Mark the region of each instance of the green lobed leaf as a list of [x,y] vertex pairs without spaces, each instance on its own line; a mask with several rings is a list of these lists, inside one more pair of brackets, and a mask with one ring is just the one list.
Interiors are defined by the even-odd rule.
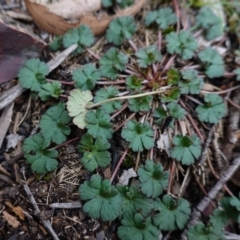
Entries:
[[110,145],[106,139],[102,139],[101,137],[96,137],[95,141],[92,136],[88,134],[86,134],[82,136],[80,143],[81,144],[77,146],[78,151],[83,153],[83,156],[80,161],[88,171],[92,172],[93,171],[99,167],[106,167],[110,164],[111,160],[111,158],[110,154],[107,150],[109,149]]
[[227,215],[228,220],[232,219],[234,221],[238,223],[240,223],[240,215],[239,211],[236,207],[235,203],[232,202],[235,197],[225,197],[223,198],[222,199],[220,203],[221,208],[222,212],[223,210],[226,216]]
[[190,94],[188,93],[194,94],[198,94],[203,86],[204,82],[203,83],[203,79],[198,77],[198,73],[196,70],[192,69],[187,69],[182,71],[182,77],[183,79],[179,82],[178,87],[179,85],[182,94]]
[[55,143],[60,144],[66,140],[66,136],[70,134],[70,127],[66,125],[71,121],[71,119],[68,115],[67,110],[66,112],[64,103],[59,103],[59,104],[48,109],[42,117],[40,121],[40,124],[41,132],[44,138],[49,140]]
[[184,119],[185,117],[186,111],[179,105],[175,103],[169,103],[168,105],[167,103],[167,108],[169,112],[169,115],[175,118],[176,119]]
[[41,90],[41,88],[42,84],[46,83],[46,79],[45,76],[48,75],[49,71],[49,67],[48,66],[45,62],[40,61],[39,59],[33,58],[28,60],[27,60],[24,65],[20,70],[18,74],[19,82],[23,88],[29,89],[37,92]]
[[218,232],[214,230],[214,227],[210,226],[206,226],[201,222],[200,222],[195,225],[190,227],[188,231],[187,232],[187,236],[189,240],[222,240],[224,239],[223,234],[223,232]]
[[224,68],[223,64],[224,64],[223,60],[221,56],[218,52],[218,51],[212,48],[212,47],[208,47],[198,53],[198,56],[201,61],[204,64],[205,68],[205,72],[206,74],[209,78],[220,77],[224,74]]
[[106,38],[108,42],[112,42],[116,45],[121,45],[124,41],[125,39],[130,40],[137,29],[137,25],[135,24],[134,19],[132,16],[123,16],[113,19],[110,23],[106,33]]
[[149,123],[147,122],[143,123],[139,123],[133,120],[129,121],[128,121],[126,125],[122,130],[121,136],[127,141],[130,143],[129,146],[135,152],[139,151],[143,151],[145,149],[149,149],[153,147],[154,145],[154,133]]
[[117,236],[122,240],[130,240],[134,239],[139,240],[158,240],[161,233],[152,223],[152,218],[143,216],[139,213],[134,213],[136,214],[130,213],[125,213],[122,218],[121,223],[122,224],[118,229]]
[[143,111],[147,111],[151,109],[151,105],[153,97],[151,95],[147,95],[147,96],[140,97],[138,98],[128,99],[128,106],[131,111],[136,112]]
[[56,37],[55,37],[51,43],[50,42],[49,46],[52,51],[56,51],[62,47],[62,36],[58,36]]
[[216,94],[205,94],[204,97],[205,104],[201,105],[199,105],[196,109],[197,114],[199,119],[204,122],[214,123],[214,124],[218,123],[221,118],[226,114],[226,108],[222,98]]
[[219,209],[215,209],[213,213],[210,216],[210,222],[215,230],[217,232],[221,232],[224,226],[228,223],[230,219],[228,215],[225,211]]
[[158,61],[161,61],[162,57],[161,53],[160,52],[155,45],[149,45],[149,46],[142,48],[139,49],[135,54],[137,58],[137,61],[139,65],[139,67],[146,68],[150,65]]
[[101,0],[102,6],[106,8],[111,7],[113,4],[113,0]]
[[24,156],[26,159],[27,163],[31,164],[31,169],[36,172],[42,174],[53,171],[57,168],[58,163],[55,159],[57,158],[58,154],[59,153],[55,150],[49,150],[45,149],[50,145],[50,140],[48,139],[44,139],[40,133],[31,136],[25,139],[24,143],[22,148],[24,152]]
[[[110,86],[106,88],[102,88],[98,90],[95,94],[94,101],[95,103],[109,99],[116,97],[120,93],[116,87]],[[122,106],[121,102],[118,100],[114,101],[113,101],[105,103],[101,105],[101,109],[105,111],[106,113],[110,114],[116,111],[117,110],[119,110]]]
[[173,13],[172,9],[168,7],[166,7],[161,9],[160,9],[156,11],[151,11],[147,13],[145,20],[145,25],[148,26],[153,23],[157,23],[159,29],[164,30],[171,26],[175,24],[177,20],[175,13]]
[[94,88],[96,84],[97,80],[99,80],[101,76],[101,72],[92,64],[90,63],[83,66],[82,69],[78,68],[76,68],[73,72],[73,78],[75,85],[76,88],[80,88],[82,90],[90,90]]
[[167,81],[169,85],[174,85],[178,84],[181,78],[180,72],[176,69],[174,68],[170,68],[167,72]]
[[131,6],[134,2],[134,0],[117,0],[115,1],[119,4],[120,8],[124,9],[125,8]]
[[122,198],[122,203],[121,214],[123,214],[126,212],[130,212],[134,213],[138,211],[139,211],[146,214],[151,211],[152,207],[153,209],[153,204],[152,200],[143,195],[140,191],[137,185],[131,185],[130,187],[126,186],[117,185],[117,188]]
[[135,75],[130,75],[132,76],[128,76],[126,79],[126,82],[127,90],[132,92],[139,91],[141,89],[142,85],[143,79]]
[[153,117],[155,118],[154,122],[158,124],[161,124],[162,122],[168,115],[167,111],[162,107],[159,106],[159,107],[155,109],[153,113]]
[[182,198],[178,199],[174,199],[169,195],[163,195],[162,200],[160,199],[156,199],[154,206],[155,210],[160,211],[153,218],[154,225],[165,231],[171,231],[184,228],[189,218],[190,212],[191,214],[190,206],[188,201]]
[[115,79],[117,76],[118,71],[124,71],[126,67],[126,65],[128,61],[128,57],[117,49],[116,48],[112,48],[106,52],[101,58],[99,62],[100,64],[100,69],[102,73],[102,75],[111,79]]
[[178,135],[173,138],[173,142],[174,146],[171,150],[171,157],[182,163],[182,164],[189,165],[193,164],[198,157],[200,157],[202,148],[201,147],[201,142],[199,138],[195,135],[191,136],[184,136]]
[[178,102],[181,92],[179,88],[177,87],[172,87],[172,88],[164,93],[161,97],[161,102],[165,103],[168,102],[174,102],[174,103]]
[[88,131],[89,134],[95,138],[98,137],[100,137],[104,139],[111,139],[112,137],[113,132],[110,115],[106,114],[102,109],[98,109],[95,111],[96,110],[91,110],[87,112],[85,119],[86,123],[86,127]]
[[83,211],[87,213],[91,217],[95,219],[101,218],[104,221],[112,221],[118,217],[120,213],[121,205],[121,198],[116,188],[112,186],[110,180],[106,179],[102,180],[100,176],[95,174],[91,177],[90,181],[86,181],[79,186],[80,198],[83,200],[88,200],[83,206]]
[[231,206],[235,207],[239,212],[240,210],[240,192],[239,194],[239,198],[238,198],[234,196],[231,198],[230,202]]
[[141,165],[138,170],[138,174],[140,182],[141,191],[148,197],[155,198],[159,196],[168,185],[169,172],[163,171],[163,166],[159,163],[154,164],[153,160],[147,160],[145,164],[146,165]]
[[221,20],[219,17],[214,14],[211,8],[205,6],[201,8],[197,16],[196,17],[196,25],[200,28],[205,30],[205,33],[204,31],[207,40],[209,41],[214,39],[222,35],[223,33],[223,29],[222,25]]
[[87,112],[87,106],[93,98],[93,97],[90,91],[82,91],[79,89],[74,89],[70,92],[70,96],[68,98],[67,107],[69,114],[69,116],[74,117],[73,119],[73,123],[82,129],[86,126],[85,117],[85,116]]
[[240,81],[240,68],[237,68],[232,72],[236,74],[236,77],[237,81]]
[[77,28],[73,28],[68,30],[63,36],[63,44],[65,48],[69,47],[74,44],[78,44],[77,52],[79,53],[83,52],[85,47],[90,47],[94,42],[94,38],[91,28],[86,25],[81,25]]
[[48,82],[44,84],[42,84],[41,89],[39,92],[39,95],[42,101],[46,101],[47,100],[51,97],[58,99],[63,91],[61,88],[61,83],[56,81],[52,82]]
[[190,32],[183,30],[182,30],[177,34],[176,32],[172,32],[166,36],[167,47],[167,51],[171,54],[179,54],[185,60],[192,58],[195,50],[197,50],[198,45],[194,38],[190,33]]

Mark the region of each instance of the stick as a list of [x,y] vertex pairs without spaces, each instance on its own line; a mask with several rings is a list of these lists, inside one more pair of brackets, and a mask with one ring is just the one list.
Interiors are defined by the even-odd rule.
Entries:
[[204,197],[194,210],[191,216],[191,218],[186,228],[182,234],[180,239],[183,240],[187,240],[186,233],[188,228],[193,225],[197,225],[196,224],[202,213],[211,201],[215,199],[218,193],[222,188],[225,183],[229,180],[238,168],[240,165],[240,156],[236,158],[235,158],[232,163],[230,167],[224,172],[223,173],[221,177],[214,187],[209,191],[208,195]]
[[[34,215],[38,215],[38,217],[40,213],[40,209],[39,209],[37,204],[31,191],[29,187],[27,186],[29,185],[24,184],[24,189],[27,194],[27,196],[29,199],[34,209]],[[40,219],[42,223],[54,240],[59,240],[58,236],[57,236],[52,227],[50,223],[50,221],[42,219],[41,220],[41,216]]]

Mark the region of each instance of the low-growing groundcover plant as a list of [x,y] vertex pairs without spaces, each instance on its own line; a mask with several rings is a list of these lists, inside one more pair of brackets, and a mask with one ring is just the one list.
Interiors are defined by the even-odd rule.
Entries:
[[[222,23],[209,7],[204,7],[198,10],[195,26],[191,29],[177,29],[178,19],[171,6],[147,13],[143,22],[152,31],[156,33],[157,38],[145,41],[150,42],[146,47],[132,40],[137,33],[138,27],[133,17],[127,16],[115,18],[108,27],[105,40],[111,47],[99,55],[88,49],[93,62],[88,62],[72,71],[72,82],[67,83],[68,89],[64,86],[66,82],[48,80],[49,69],[46,63],[37,59],[29,59],[18,74],[20,84],[38,95],[42,101],[55,99],[56,104],[47,109],[40,120],[40,131],[26,139],[23,144],[24,156],[34,172],[45,174],[56,169],[58,152],[52,148],[54,144],[63,144],[71,133],[71,122],[84,131],[76,148],[81,155],[80,162],[91,175],[89,179],[80,184],[79,190],[80,198],[84,201],[83,210],[89,217],[106,221],[119,220],[120,224],[116,233],[120,239],[158,240],[162,233],[184,230],[191,214],[191,204],[186,198],[176,196],[171,192],[173,172],[169,170],[177,166],[183,170],[194,164],[197,164],[203,148],[203,137],[198,128],[202,125],[208,129],[219,122],[226,114],[226,109],[222,96],[202,90],[204,83],[216,80],[223,76],[225,71],[224,59],[214,47],[200,48],[194,36],[194,29],[202,29],[206,40],[215,39],[223,34]],[[231,220],[239,222],[240,201],[238,197],[222,198],[219,210],[215,209],[208,223],[201,222],[189,228],[187,233],[188,239],[224,239],[223,227]],[[122,156],[133,155],[137,177],[126,186],[115,184],[114,179],[119,166],[114,170],[111,179],[103,179],[99,173],[112,163],[111,141],[117,133],[127,145]],[[56,39],[51,46],[54,51],[61,47],[67,48],[73,44],[79,45],[73,54],[77,56],[93,45],[95,40],[89,27],[83,25],[78,28],[69,30],[65,35]],[[168,134],[169,148],[169,155],[160,160],[156,141],[161,138],[164,132]],[[123,8],[130,5],[132,1],[117,1],[103,0],[103,6],[107,7],[118,4]],[[239,80],[239,68],[236,68],[232,76]],[[125,158],[121,156],[120,163],[124,162]],[[121,119],[120,123],[115,119]]]

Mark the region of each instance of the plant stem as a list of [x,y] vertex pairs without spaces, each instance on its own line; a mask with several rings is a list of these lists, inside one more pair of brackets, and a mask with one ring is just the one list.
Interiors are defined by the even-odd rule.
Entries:
[[87,52],[97,60],[100,60],[100,57],[91,50],[87,48],[86,47]]
[[125,158],[126,154],[127,156],[128,149],[128,147],[124,152],[119,161],[111,177],[110,181],[112,182],[114,179],[116,175],[118,170],[119,170],[120,166]]
[[91,109],[95,107],[101,106],[103,104],[114,101],[119,100],[131,99],[138,98],[145,96],[157,94],[161,93],[170,88],[170,86],[165,86],[167,87],[163,87],[155,91],[139,94],[134,95],[126,96],[117,97],[101,101],[97,103],[93,104],[87,106],[88,109]]
[[115,84],[113,85],[118,84],[123,84],[127,82],[124,80],[119,80],[117,81],[97,81],[96,84],[99,85],[112,85]]
[[202,90],[199,92],[204,93],[211,94],[209,93],[216,94],[224,94],[235,90],[239,88],[240,88],[240,85],[237,85],[237,86],[224,90],[216,92],[211,92]]
[[56,80],[50,79],[46,79],[48,83],[49,82],[58,82],[64,85],[74,85],[74,81],[69,81],[71,82],[65,81]]
[[132,40],[128,40],[128,42],[135,52],[139,50],[138,49],[134,42]]

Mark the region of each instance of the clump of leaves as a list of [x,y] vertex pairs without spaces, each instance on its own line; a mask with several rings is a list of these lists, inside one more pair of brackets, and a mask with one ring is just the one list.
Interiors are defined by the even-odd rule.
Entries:
[[122,204],[121,213],[130,212],[134,213],[138,211],[140,211],[143,213],[147,214],[153,207],[153,203],[151,199],[149,198],[148,198],[140,192],[138,186],[134,185],[129,186],[131,187],[126,186],[122,186],[118,185],[117,188],[122,198]]
[[87,112],[87,106],[93,98],[93,97],[90,91],[82,91],[79,89],[74,89],[70,92],[70,96],[68,98],[67,107],[69,114],[69,116],[74,117],[73,119],[73,123],[82,129],[86,126],[85,117],[85,116]]
[[135,54],[137,58],[138,65],[143,68],[147,68],[150,65],[158,61],[161,61],[162,57],[161,53],[160,52],[157,48],[156,45],[151,45],[144,48],[140,48]]
[[20,70],[18,74],[19,81],[22,87],[25,88],[29,89],[33,91],[39,92],[41,89],[41,85],[45,83],[46,83],[46,74],[47,76],[49,72],[49,68],[48,65],[44,62],[43,62],[38,59],[33,58],[26,61],[24,65]]
[[221,56],[218,52],[218,51],[210,47],[208,47],[198,53],[199,60],[200,59],[203,63],[205,68],[205,72],[208,77],[211,78],[219,77],[223,75],[224,73],[224,68],[223,64],[224,64],[223,60]]
[[128,76],[126,80],[127,91],[128,90],[132,92],[139,91],[141,89],[142,85],[143,79],[135,75],[130,75],[132,76]]
[[139,213],[134,214],[130,212],[124,214],[122,219],[121,222],[122,226],[119,227],[118,230],[117,234],[120,239],[125,240],[139,239],[146,240],[157,240],[159,239],[160,231],[153,225],[151,217],[147,217],[143,216]]
[[163,171],[163,166],[159,163],[154,164],[153,160],[147,160],[144,166],[142,165],[140,166],[138,170],[138,174],[140,182],[141,191],[148,197],[156,198],[157,197],[163,192],[164,188],[166,188],[168,184],[169,172]]
[[96,137],[95,141],[92,136],[88,134],[86,134],[82,136],[80,143],[81,144],[77,147],[78,151],[83,153],[83,157],[81,158],[81,162],[87,170],[92,172],[93,171],[99,167],[106,167],[110,164],[111,160],[110,154],[107,150],[109,149],[110,145],[106,139],[102,139],[101,137]]
[[170,27],[170,26],[175,24],[177,20],[175,13],[173,13],[172,9],[168,7],[164,8],[163,8],[156,11],[151,11],[147,13],[145,20],[145,25],[148,26],[154,23],[155,23],[158,25],[159,29],[164,30]]
[[187,232],[188,239],[191,240],[201,239],[208,240],[219,240],[224,239],[223,236],[223,232],[221,231],[215,231],[214,226],[209,226],[205,225],[201,222],[200,222],[195,225],[190,227],[188,231]]
[[76,88],[80,88],[82,90],[90,90],[94,88],[97,81],[101,76],[101,73],[93,64],[89,63],[89,64],[84,65],[82,69],[78,68],[73,71],[73,78],[75,85]]
[[208,7],[202,7],[199,12],[196,18],[196,24],[199,28],[204,29],[205,35],[207,40],[212,40],[222,35],[223,34],[223,30],[222,26],[221,19],[213,13],[212,9]]
[[180,87],[173,87],[167,91],[166,92],[162,94],[161,99],[161,101],[162,103],[173,102],[175,103],[178,102],[181,92],[179,88]]
[[[95,103],[99,102],[116,97],[120,93],[116,87],[110,86],[106,88],[102,88],[98,90],[95,94],[94,101]],[[107,102],[102,105],[101,104],[101,109],[102,109],[107,113],[109,114],[115,112],[113,111],[119,110],[122,106],[121,102],[118,100],[114,100],[116,101]]]
[[177,160],[177,161],[181,161],[182,164],[190,165],[190,164],[194,163],[195,159],[199,159],[198,158],[201,154],[201,142],[199,138],[195,135],[191,136],[184,136],[178,135],[173,138],[173,142],[174,146],[171,151],[171,157]]
[[85,122],[86,120],[86,127],[88,131],[88,133],[94,137],[94,138],[99,137],[103,138],[104,139],[111,139],[112,137],[113,132],[112,125],[110,122],[110,115],[106,114],[107,113],[100,109],[88,111],[86,115]]
[[58,99],[63,91],[61,88],[61,83],[55,81],[53,82],[48,82],[44,84],[41,85],[41,90],[39,91],[39,95],[42,101],[50,100],[48,99],[51,97]]
[[167,81],[169,85],[177,85],[179,82],[181,78],[181,74],[180,73],[177,69],[174,68],[170,68],[167,72]]
[[45,138],[39,133],[25,139],[23,146],[24,156],[26,159],[27,163],[31,164],[31,169],[36,172],[42,174],[53,171],[57,168],[58,163],[55,159],[57,158],[58,154],[59,153],[55,150],[48,150],[47,148],[50,144],[50,140]]
[[94,38],[93,34],[91,30],[88,26],[84,25],[80,25],[78,28],[74,28],[70,29],[64,34],[63,39],[63,44],[65,48],[69,47],[74,44],[78,44],[77,52],[80,53],[84,51],[85,47],[90,47],[94,42]]
[[226,110],[225,105],[223,102],[222,98],[216,94],[206,94],[204,95],[204,99],[205,103],[203,105],[199,105],[196,109],[197,114],[199,119],[204,122],[214,123],[215,124],[226,114]]
[[176,119],[184,119],[185,117],[186,112],[179,104],[173,103],[172,102],[167,104],[167,108],[169,112],[169,115]]
[[198,45],[194,38],[190,33],[190,32],[183,30],[182,29],[179,33],[173,32],[172,32],[166,36],[167,47],[167,51],[171,54],[179,54],[185,60],[192,58],[195,50],[197,50]]
[[162,200],[157,198],[154,204],[154,208],[160,212],[156,214],[153,219],[154,223],[154,225],[159,227],[162,230],[166,231],[170,231],[178,229],[183,229],[189,218],[190,212],[191,214],[190,206],[188,201],[182,198],[178,199],[174,199],[169,195],[163,195]]
[[120,16],[122,17],[118,17],[113,20],[112,20],[106,33],[106,38],[108,42],[112,42],[117,45],[121,45],[125,39],[130,40],[137,29],[137,27],[132,16]]
[[101,58],[99,62],[100,62],[100,69],[102,73],[102,75],[107,77],[111,79],[115,79],[117,76],[118,71],[122,71],[125,70],[127,62],[128,62],[128,57],[121,52],[119,50],[115,48],[112,48],[106,52]]
[[153,139],[154,134],[153,130],[151,128],[150,124],[147,122],[143,123],[139,123],[133,120],[132,121],[128,121],[125,128],[122,129],[122,133],[121,134],[124,139],[130,143],[129,146],[134,151],[142,151],[145,149],[149,149],[153,147],[154,145],[154,137]]
[[187,69],[182,71],[182,79],[179,83],[178,85],[180,88],[182,94],[190,94],[188,93],[194,94],[198,94],[200,91],[203,85],[203,79],[199,77],[198,78],[198,73],[196,70],[192,69]]
[[86,181],[79,186],[80,198],[83,200],[88,200],[83,206],[83,211],[87,213],[91,217],[96,219],[100,218],[104,221],[112,221],[118,217],[120,213],[121,205],[121,198],[116,188],[117,187],[112,186],[110,180],[106,179],[102,180],[100,176],[95,174],[91,177],[90,181]]
[[153,97],[151,95],[147,95],[147,96],[140,97],[138,98],[128,99],[129,109],[134,112],[145,111],[146,111],[150,110],[151,106],[151,104]]
[[45,114],[41,117],[40,124],[41,132],[44,138],[49,140],[58,144],[60,144],[66,140],[66,136],[70,134],[70,129],[67,125],[71,120],[72,119],[68,116],[68,112],[65,110],[65,106],[63,103],[59,103],[59,104],[48,109]]

